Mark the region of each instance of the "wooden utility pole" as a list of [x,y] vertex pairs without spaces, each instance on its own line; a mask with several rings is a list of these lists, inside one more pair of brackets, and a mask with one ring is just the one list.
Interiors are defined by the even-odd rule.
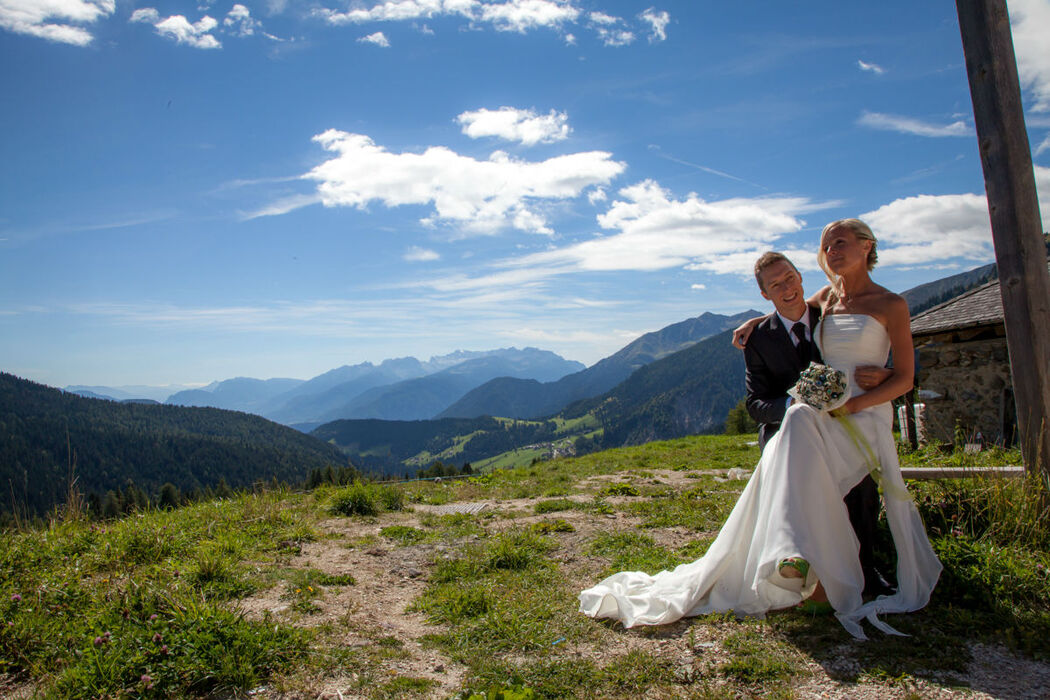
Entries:
[[988,203],[1004,313],[1022,455],[1029,474],[1041,472],[1045,483],[1050,482],[1050,279],[1029,143],[1027,138],[1006,0],[956,0]]

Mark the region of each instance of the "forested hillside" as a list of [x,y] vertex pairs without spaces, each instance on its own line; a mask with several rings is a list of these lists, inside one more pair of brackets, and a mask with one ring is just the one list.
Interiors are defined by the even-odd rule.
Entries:
[[70,461],[74,458],[80,491],[101,494],[126,486],[129,480],[148,493],[155,493],[168,481],[184,492],[210,487],[224,480],[230,487],[242,487],[273,478],[291,483],[302,482],[312,469],[346,465],[348,459],[336,448],[294,430],[253,415],[215,409],[125,403],[85,398],[0,372],[0,481],[6,493],[0,501],[0,511],[15,507],[39,515],[65,499]]
[[416,468],[441,458],[460,464],[476,461],[529,444],[553,440],[561,434],[558,421],[522,421],[484,417],[473,419],[452,418],[414,421],[356,420],[339,420],[320,426],[311,433],[314,437],[337,445],[353,457],[354,462],[364,470],[395,475],[414,474]]
[[689,435],[721,432],[727,412],[744,396],[744,354],[731,345],[731,331],[726,331],[641,368],[612,390],[600,397],[572,405],[563,412],[563,418],[573,418],[590,412],[600,416],[604,431],[599,444],[604,448],[632,445]]

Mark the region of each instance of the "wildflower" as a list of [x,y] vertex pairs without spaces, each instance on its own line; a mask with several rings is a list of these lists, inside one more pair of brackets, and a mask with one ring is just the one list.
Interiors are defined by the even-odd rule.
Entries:
[[151,614],[150,618],[148,619],[152,622],[157,620],[158,619],[158,615],[156,614]]
[[16,593],[11,596],[11,601],[15,603],[19,603],[22,599],[21,595]]
[[160,653],[163,655],[168,655],[169,651],[168,645],[164,644],[166,645],[162,645],[160,649]]
[[93,641],[93,646],[97,647],[101,646],[104,642],[103,638],[100,636],[96,636]]
[[154,634],[153,638],[153,642],[156,643],[160,643],[163,639],[162,635],[159,632]]
[[309,592],[313,592],[315,590],[311,587],[313,586],[308,586],[308,590]]
[[153,679],[147,674],[143,674],[140,678],[140,680],[147,690],[153,688],[152,681]]

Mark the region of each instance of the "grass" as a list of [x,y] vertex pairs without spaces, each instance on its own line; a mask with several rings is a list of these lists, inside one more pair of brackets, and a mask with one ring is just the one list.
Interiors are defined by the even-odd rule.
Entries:
[[[690,438],[493,471],[470,479],[389,487],[363,483],[319,489],[310,494],[258,493],[168,511],[148,512],[103,524],[69,520],[0,537],[0,683],[28,683],[40,697],[237,697],[262,686],[291,696],[316,697],[325,683],[343,682],[344,692],[372,698],[446,696],[433,675],[403,669],[421,654],[437,655],[464,679],[453,695],[482,698],[790,697],[817,664],[839,683],[870,683],[899,695],[918,681],[950,687],[965,675],[972,641],[1000,644],[1035,659],[1050,659],[1050,516],[1036,507],[1038,485],[1017,480],[972,479],[909,484],[945,570],[927,610],[887,620],[910,637],[884,637],[858,644],[832,619],[784,612],[760,621],[713,615],[661,627],[629,630],[576,613],[577,590],[617,570],[656,572],[702,556],[747,481],[716,481],[713,472],[752,467],[758,456],[750,435]],[[425,572],[402,604],[429,623],[417,639],[353,616],[368,609],[359,571],[302,564],[308,542],[363,554],[401,552]],[[1016,452],[949,456],[932,449],[902,456],[906,466],[1017,464]],[[514,513],[504,506],[474,515],[409,512],[405,505],[479,501],[523,500]],[[288,612],[245,615],[241,602],[256,595],[282,599]],[[352,532],[334,541],[320,526],[340,518]],[[343,617],[331,617],[335,601],[350,601]],[[687,484],[671,487],[666,470],[688,478]],[[360,646],[347,646],[348,630],[368,641]]]

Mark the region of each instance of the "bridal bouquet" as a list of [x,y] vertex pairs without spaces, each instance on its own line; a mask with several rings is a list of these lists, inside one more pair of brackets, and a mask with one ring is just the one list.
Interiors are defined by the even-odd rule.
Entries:
[[801,374],[797,382],[787,393],[796,400],[805,403],[819,410],[832,411],[844,405],[849,397],[849,386],[845,372],[817,363],[811,363]]

